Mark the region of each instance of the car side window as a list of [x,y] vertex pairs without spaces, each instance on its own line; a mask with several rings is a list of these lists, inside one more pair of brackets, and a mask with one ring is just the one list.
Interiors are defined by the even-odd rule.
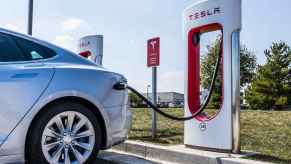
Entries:
[[50,58],[55,56],[57,54],[54,51],[46,47],[30,41],[25,39],[15,37],[14,39],[24,54],[27,60],[37,60]]
[[0,33],[0,62],[9,62],[18,61],[22,61],[26,60],[24,55],[19,48],[12,38],[10,36],[3,34]]

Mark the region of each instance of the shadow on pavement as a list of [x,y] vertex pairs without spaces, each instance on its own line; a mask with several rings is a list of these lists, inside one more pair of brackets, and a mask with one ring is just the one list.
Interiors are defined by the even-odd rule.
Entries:
[[[101,159],[97,159],[94,164],[120,164],[118,163],[109,161]],[[4,163],[6,164],[28,164],[26,163],[22,163],[24,162],[19,163],[21,162],[15,162],[17,163],[13,162],[12,163]],[[0,164],[5,164],[3,163],[1,163],[0,161]]]
[[[136,156],[119,153],[107,151],[102,151],[101,153],[100,151],[98,158],[95,162],[94,164],[160,164],[155,162],[154,162],[141,158],[136,157]],[[11,164],[25,164],[23,163],[8,163]],[[8,164],[7,162],[6,164]]]
[[118,163],[105,160],[101,159],[97,159],[97,161],[93,164],[118,164]]
[[[96,164],[98,163],[99,164],[160,164],[155,162],[154,162],[141,158],[131,155],[119,153],[107,151],[103,151],[99,153],[99,160],[101,161],[97,161]],[[105,163],[102,163],[103,162]]]

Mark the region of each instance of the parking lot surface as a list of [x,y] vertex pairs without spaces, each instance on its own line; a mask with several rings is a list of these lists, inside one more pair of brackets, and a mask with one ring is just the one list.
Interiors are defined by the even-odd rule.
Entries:
[[[113,151],[102,151],[101,153],[100,151],[97,161],[96,160],[94,164],[162,164],[148,160],[132,155],[122,153]],[[8,164],[25,164],[23,163],[16,163],[12,162],[14,163],[5,163]],[[0,164],[2,164],[1,162],[0,160]]]
[[159,163],[148,160],[131,155],[116,152],[108,151],[107,151],[100,152],[99,157],[99,158],[96,162],[96,164],[159,164]]

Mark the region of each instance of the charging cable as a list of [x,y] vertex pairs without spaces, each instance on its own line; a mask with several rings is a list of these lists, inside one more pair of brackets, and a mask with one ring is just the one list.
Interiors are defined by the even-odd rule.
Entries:
[[113,88],[117,90],[121,90],[128,89],[139,97],[151,108],[158,113],[167,118],[177,121],[186,121],[191,120],[198,116],[199,115],[204,111],[210,100],[215,87],[215,81],[217,77],[219,71],[219,67],[221,62],[222,56],[222,43],[221,41],[219,54],[216,61],[216,64],[210,87],[209,89],[209,93],[207,97],[203,103],[201,104],[199,108],[195,113],[188,117],[176,117],[171,115],[164,112],[155,105],[139,92],[137,90],[130,86],[125,83],[127,82],[119,82],[115,84]]

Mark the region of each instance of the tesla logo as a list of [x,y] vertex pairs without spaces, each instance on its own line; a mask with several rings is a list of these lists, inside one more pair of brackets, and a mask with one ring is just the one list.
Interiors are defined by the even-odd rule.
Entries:
[[209,16],[216,15],[221,13],[221,9],[220,7],[216,7],[216,8],[205,10],[200,11],[192,13],[189,15],[189,20],[191,21],[207,17]]
[[203,132],[207,130],[207,126],[206,122],[203,122],[199,124],[199,129]]
[[155,51],[157,42],[159,41],[156,40],[154,40],[150,42],[151,47],[153,51]]

